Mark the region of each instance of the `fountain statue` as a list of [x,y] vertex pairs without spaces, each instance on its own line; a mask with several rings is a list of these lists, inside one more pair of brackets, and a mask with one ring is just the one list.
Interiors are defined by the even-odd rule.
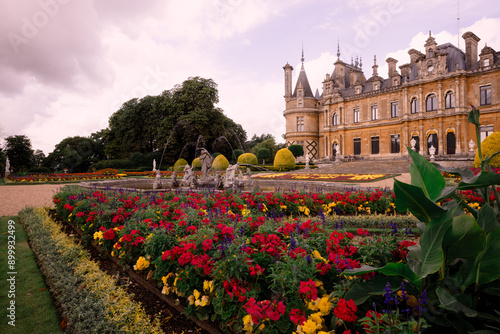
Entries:
[[201,169],[201,179],[203,180],[207,179],[208,172],[212,165],[213,159],[209,152],[204,148],[201,148],[201,153],[199,157],[202,166]]
[[177,179],[176,171],[174,170],[171,177],[171,187],[173,188],[177,188],[179,185],[179,181]]
[[191,166],[189,164],[184,167],[184,176],[181,182],[183,186],[192,186],[197,183],[196,177]]
[[223,183],[225,189],[226,188],[232,187],[236,185],[236,171],[239,167],[239,163],[234,164],[236,165],[229,165],[229,166],[226,170]]
[[152,171],[155,171],[156,169],[156,161],[157,160],[153,159],[153,167]]
[[161,173],[159,169],[155,169],[156,173],[155,180],[153,184],[153,189],[161,189],[162,185],[161,178]]

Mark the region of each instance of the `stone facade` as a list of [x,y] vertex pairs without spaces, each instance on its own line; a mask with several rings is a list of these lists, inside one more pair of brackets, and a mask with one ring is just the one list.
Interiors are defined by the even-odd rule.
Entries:
[[379,77],[377,61],[375,57],[371,77],[366,79],[358,60],[349,64],[342,61],[338,52],[333,72],[324,78],[321,96],[318,91],[313,94],[305,72],[302,55],[302,65],[295,88],[292,92],[292,75],[293,67],[287,64],[283,67],[285,76],[285,106],[286,131],[285,137],[287,145],[302,144],[311,158],[330,160],[335,158],[336,148],[340,150],[341,156],[360,157],[372,159],[383,158],[400,158],[408,154],[406,148],[413,143],[421,155],[428,156],[431,145],[436,148],[436,158],[459,158],[472,154],[469,144],[472,140],[477,148],[475,128],[466,121],[472,104],[481,111],[481,139],[500,129],[500,53],[485,45],[478,56],[478,37],[470,31],[462,35],[465,42],[465,53],[450,43],[438,45],[430,33],[422,52],[413,49],[409,50],[410,63],[397,67],[397,60],[388,57],[388,78]]

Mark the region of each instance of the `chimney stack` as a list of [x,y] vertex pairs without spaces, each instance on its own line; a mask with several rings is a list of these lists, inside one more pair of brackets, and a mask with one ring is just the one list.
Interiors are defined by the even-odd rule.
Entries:
[[478,56],[478,43],[481,39],[478,37],[473,33],[469,31],[465,33],[461,36],[464,38],[465,42],[465,52],[466,56],[467,70],[470,70],[473,65],[477,62]]

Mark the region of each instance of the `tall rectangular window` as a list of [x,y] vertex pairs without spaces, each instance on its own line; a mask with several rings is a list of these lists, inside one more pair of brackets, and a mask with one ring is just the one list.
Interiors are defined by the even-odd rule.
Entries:
[[411,101],[411,113],[414,114],[419,112],[419,106],[418,99],[414,98]]
[[399,134],[394,134],[396,135],[391,135],[391,153],[400,153],[400,138]]
[[300,132],[304,131],[304,118],[302,115],[301,117],[297,117],[297,132]]
[[298,107],[301,108],[303,107],[303,102],[300,98],[298,101]]
[[446,109],[455,108],[455,95],[453,94],[454,93],[450,91],[446,93],[445,98],[445,107]]
[[391,105],[391,117],[394,118],[398,117],[398,102],[392,102]]
[[379,154],[379,137],[377,136],[373,136],[375,137],[371,137],[371,154]]
[[355,108],[354,111],[354,123],[359,123],[360,121],[360,113],[359,108]]
[[372,120],[377,120],[378,118],[378,107],[379,106],[375,105],[371,107],[371,110]]
[[488,86],[481,86],[480,89],[480,105],[491,105],[491,85],[486,85]]
[[361,138],[354,138],[353,145],[354,151],[354,155],[360,155],[361,153]]
[[337,126],[338,124],[338,117],[337,113],[334,113],[332,117],[332,124],[333,126]]

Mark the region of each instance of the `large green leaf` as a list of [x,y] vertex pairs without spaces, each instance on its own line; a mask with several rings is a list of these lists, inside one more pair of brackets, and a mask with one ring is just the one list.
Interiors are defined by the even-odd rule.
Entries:
[[452,224],[452,220],[455,210],[450,210],[441,215],[438,219],[434,219],[431,221],[422,235],[420,240],[420,244],[422,253],[422,261],[421,270],[419,274],[419,278],[423,278],[430,274],[434,273],[439,270],[444,260],[444,253],[442,247],[443,239],[446,232]]
[[445,186],[445,182],[443,177],[440,171],[419,154],[408,147],[408,151],[413,161],[412,165],[410,167],[411,180],[411,184],[415,186],[420,187],[428,197],[432,200],[436,200],[440,197],[441,193]]
[[487,234],[485,247],[477,257],[475,263],[474,261],[473,269],[470,274],[465,283],[467,285],[474,283],[480,285],[488,283],[500,278],[500,228],[498,228]]
[[499,223],[494,210],[490,205],[486,203],[481,208],[478,212],[478,218],[477,222],[478,224],[484,231],[489,232],[499,227],[500,227],[500,223]]
[[443,248],[446,252],[447,262],[449,263],[458,258],[464,258],[475,259],[484,247],[486,238],[486,234],[476,222],[472,216],[466,215],[462,215],[453,218],[452,226],[446,232],[443,241]]
[[416,273],[421,271],[422,256],[421,247],[419,244],[411,246],[408,247],[408,251],[409,251],[406,259],[408,267],[414,272]]
[[406,264],[402,263],[389,263],[382,267],[378,268],[366,265],[362,265],[361,268],[352,269],[344,270],[343,275],[361,275],[367,273],[374,272],[378,272],[385,275],[390,276],[398,276],[406,279],[409,281],[418,289],[421,287],[422,282],[417,276]]
[[457,188],[459,190],[465,190],[470,189],[481,188],[494,185],[500,185],[500,174],[493,172],[483,171],[473,177],[466,179],[462,179]]
[[395,202],[397,209],[404,212],[408,210],[413,214],[421,221],[428,224],[433,218],[437,218],[444,214],[447,211],[428,198],[420,187],[401,182],[395,179],[394,182]]
[[471,178],[475,176],[474,172],[468,169],[456,168],[454,168],[442,166],[436,163],[431,163],[432,165],[442,173],[442,172],[446,172],[452,174],[460,175],[463,178]]
[[475,317],[478,313],[474,310],[468,307],[460,302],[451,294],[445,289],[439,286],[436,290],[436,294],[438,297],[443,308],[459,313],[462,313],[469,317]]
[[356,305],[360,305],[372,296],[384,294],[384,289],[388,283],[395,289],[399,288],[402,280],[400,277],[388,277],[377,275],[372,280],[359,282],[352,286],[350,290],[346,294],[344,298],[347,299],[353,299]]

